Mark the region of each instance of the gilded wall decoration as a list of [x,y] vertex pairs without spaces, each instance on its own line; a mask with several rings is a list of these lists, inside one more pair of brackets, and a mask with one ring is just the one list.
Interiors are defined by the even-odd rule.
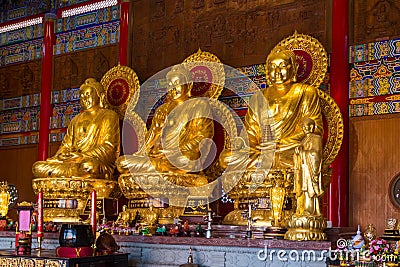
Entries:
[[274,1],[270,0],[262,1],[243,1],[199,0],[151,1],[139,0],[133,2],[133,31],[132,64],[141,79],[146,79],[164,68],[181,62],[186,56],[200,49],[216,54],[224,64],[235,66],[242,66],[262,63],[265,59],[265,54],[285,36],[292,35],[295,29],[300,33],[306,33],[318,38],[328,49],[330,34],[326,32],[327,14],[327,1],[306,0]]
[[41,60],[34,60],[24,64],[20,64],[12,65],[0,68],[0,99],[16,97],[16,96],[32,94],[40,92],[41,88]]
[[400,35],[400,0],[367,0],[365,1],[354,1],[354,44],[367,43],[387,39],[392,39]]
[[99,47],[95,49],[88,49],[78,52],[65,54],[57,56],[54,59],[53,90],[60,90],[68,88],[74,88],[79,87],[82,82],[88,77],[92,77],[99,80],[108,70],[118,64],[118,45],[111,45],[109,46]]

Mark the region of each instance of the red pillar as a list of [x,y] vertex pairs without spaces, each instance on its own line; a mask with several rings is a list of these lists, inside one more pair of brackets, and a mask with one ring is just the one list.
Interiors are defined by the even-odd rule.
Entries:
[[329,191],[329,220],[332,221],[333,226],[343,227],[348,226],[349,192],[349,118],[348,108],[349,106],[349,95],[348,91],[349,79],[349,73],[348,52],[349,48],[348,31],[348,19],[349,15],[348,0],[333,0],[332,13],[332,49],[330,73],[331,95],[338,105],[342,113],[344,126],[344,136],[342,146],[336,159],[332,165],[333,172],[331,185]]
[[123,66],[126,66],[128,61],[128,51],[129,29],[129,13],[130,1],[128,0],[123,0],[121,1],[120,18],[120,27],[119,48],[119,64]]
[[49,129],[51,110],[51,98],[52,76],[53,43],[54,45],[55,43],[54,22],[56,18],[56,15],[50,13],[45,15],[44,22],[44,41],[42,51],[42,74],[41,91],[40,114],[39,138],[38,151],[38,160],[44,160],[48,157],[49,135],[50,131]]

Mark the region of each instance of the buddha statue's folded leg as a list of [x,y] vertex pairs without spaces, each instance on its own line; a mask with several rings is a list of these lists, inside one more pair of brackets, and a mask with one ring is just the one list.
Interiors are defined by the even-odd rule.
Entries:
[[134,173],[141,172],[143,173],[154,172],[155,170],[152,163],[148,157],[147,156],[131,155],[126,155],[118,158],[116,164],[119,172],[122,173],[130,173],[128,172]]
[[73,169],[77,167],[71,165],[71,163],[67,163],[63,162],[59,163],[46,161],[38,161],[33,164],[32,171],[34,175],[35,178],[56,177],[71,177]]
[[74,168],[72,174],[73,176],[91,178],[104,178],[109,175],[108,171],[103,168],[101,168],[102,165],[100,161],[92,158],[86,158],[81,160],[81,162],[77,164],[76,168]]

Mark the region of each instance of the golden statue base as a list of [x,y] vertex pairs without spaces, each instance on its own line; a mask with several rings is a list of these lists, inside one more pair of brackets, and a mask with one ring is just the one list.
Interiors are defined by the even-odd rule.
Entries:
[[79,177],[67,178],[61,177],[63,178],[37,178],[32,180],[32,185],[35,195],[41,189],[43,193],[44,203],[44,221],[61,222],[77,222],[81,220],[80,215],[84,213],[84,209],[87,201],[92,191],[95,190],[98,198],[108,198],[117,199],[121,195],[119,190],[118,183],[112,180],[86,178]]
[[327,239],[326,233],[323,232],[326,227],[326,223],[325,218],[321,215],[304,215],[294,214],[291,219],[288,223],[288,230],[286,233],[284,238],[288,240],[303,241],[321,241]]
[[43,221],[46,222],[67,223],[73,223],[81,221],[80,214],[81,216],[81,210],[77,209],[54,208],[44,208],[43,213]]
[[[149,206],[154,206],[154,210],[158,210],[158,224],[174,224],[174,219],[179,217],[184,214],[185,207],[190,196],[201,196],[200,198],[208,199],[215,187],[215,183],[208,183],[207,178],[203,175],[197,174],[157,173],[129,173],[120,175],[118,182],[123,193],[126,198],[136,205],[128,205],[131,212],[139,211],[139,214],[146,214]],[[170,205],[168,207],[160,207],[155,204],[162,200]],[[142,219],[145,224],[149,222]],[[143,201],[148,202],[145,206]],[[151,199],[156,201],[148,201]]]
[[[272,220],[270,219],[271,215],[272,214],[270,210],[258,209],[260,210],[256,210],[252,211],[252,217],[253,221],[252,226],[261,227],[268,227],[272,226]],[[234,210],[227,214],[224,219],[223,222],[224,225],[246,226],[247,226],[248,222],[247,218],[244,218],[243,213],[246,210]]]

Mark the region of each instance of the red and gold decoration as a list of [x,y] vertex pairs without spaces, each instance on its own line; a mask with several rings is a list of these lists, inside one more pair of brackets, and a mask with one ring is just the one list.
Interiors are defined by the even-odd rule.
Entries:
[[225,81],[225,76],[224,67],[218,57],[211,53],[203,51],[200,48],[197,52],[187,57],[183,62],[185,64],[192,74],[193,83],[193,87],[191,92],[193,97],[207,97],[217,99],[220,95],[224,87]]
[[32,214],[34,210],[32,203],[24,201],[25,202],[17,203],[16,209],[18,212],[18,221],[16,227],[15,247],[15,251],[17,255],[31,255],[32,235],[32,223],[31,225]]
[[43,228],[43,201],[44,201],[43,197],[43,193],[42,189],[40,189],[38,194],[37,205],[37,218],[37,231],[38,245],[40,250],[41,248],[41,244],[43,237],[44,233]]
[[326,75],[328,64],[328,60],[326,51],[322,44],[316,39],[311,36],[303,34],[299,34],[296,30],[295,33],[281,41],[275,46],[279,46],[287,48],[292,51],[296,55],[296,59],[299,66],[297,72],[297,81],[318,87],[320,86]]
[[90,217],[92,229],[94,236],[96,235],[97,225],[97,207],[96,209],[97,203],[97,195],[95,190],[94,189],[91,193],[91,210]]
[[106,97],[106,101],[111,109],[115,111],[119,114],[120,118],[123,118],[128,105],[133,108],[134,108],[138,100],[140,92],[140,86],[138,77],[134,70],[126,66],[119,65],[112,68],[104,74],[101,80],[101,83],[107,92]]

